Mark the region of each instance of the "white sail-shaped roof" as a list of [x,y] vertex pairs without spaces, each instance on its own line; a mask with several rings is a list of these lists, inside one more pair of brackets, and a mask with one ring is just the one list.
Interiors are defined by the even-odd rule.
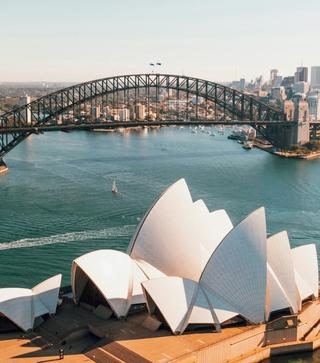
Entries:
[[189,324],[213,325],[218,331],[220,328],[220,324],[239,314],[228,304],[198,283],[191,280],[178,277],[164,277],[143,282],[142,284],[144,291],[149,312],[153,313],[154,308],[157,307],[168,325],[174,334],[183,333]]
[[266,306],[266,315],[268,316],[273,311],[280,310],[286,308],[290,308],[293,313],[297,313],[301,304],[301,301],[298,293],[295,279],[293,263],[291,254],[291,250],[287,232],[283,231],[272,236],[267,239],[268,278],[267,285],[268,288],[269,300]]
[[33,328],[35,318],[45,314],[51,314],[55,313],[56,309],[61,281],[61,273],[44,281],[32,289],[18,288],[4,288],[0,289],[0,313],[2,314],[23,330],[26,331]]
[[[184,179],[181,179],[166,190],[148,212],[140,224],[135,235],[130,244],[128,251],[132,258],[143,264],[145,262],[153,267],[156,271],[145,270],[146,274],[150,273],[154,277],[159,277],[158,271],[168,276],[179,276],[197,281],[211,254],[224,237],[232,228],[232,224],[225,211],[217,211],[210,213],[204,202],[201,199],[193,203],[189,190]],[[177,261],[175,251],[179,251],[179,258]]]
[[210,220],[211,238],[210,244],[206,244],[206,248],[207,248],[210,255],[224,238],[232,229],[233,225],[228,215],[225,210],[217,210],[210,213]]
[[25,331],[32,329],[34,320],[33,316],[32,307],[32,292],[30,289],[14,288],[2,288],[0,291],[0,312],[13,322],[20,328]]
[[[141,282],[147,279],[143,272],[127,254],[119,251],[111,250],[99,250],[85,254],[73,261],[72,268],[72,284],[74,299],[78,303],[89,279],[92,282],[106,300],[117,317],[125,316],[133,303],[143,303],[144,299],[141,286]],[[81,274],[76,274],[79,267],[84,272]]]
[[266,228],[265,213],[264,208],[260,208],[252,213],[232,230],[225,238],[215,250],[203,272],[200,281],[201,285],[203,285],[232,306],[244,317],[252,322],[258,323],[264,321],[266,289],[267,271]]
[[63,275],[59,274],[48,279],[40,283],[32,288],[33,295],[37,297],[46,309],[50,314],[54,314],[56,312],[57,304],[61,281],[62,276]]
[[267,277],[266,310],[265,314],[266,316],[266,320],[270,319],[269,318],[271,313],[277,311],[288,308],[293,310],[289,299],[281,283],[269,264],[267,264]]
[[[197,237],[198,233],[196,213],[199,209],[194,207],[188,188],[184,180],[181,179],[170,187],[159,199],[147,214],[141,224],[136,235],[133,240],[129,252],[132,258],[138,260],[143,260],[162,272],[166,275],[173,276],[180,276],[192,279],[197,280],[202,271],[201,254]],[[179,250],[179,257],[175,254]]]
[[150,307],[154,302],[165,319],[170,328],[174,334],[180,333],[189,310],[193,304],[198,284],[190,280],[177,277],[165,277],[147,281],[142,284],[145,291],[147,301],[152,297],[152,303],[149,302],[148,307]]
[[313,244],[306,245],[300,246],[292,249],[292,256],[295,273],[296,281],[301,300],[303,300],[311,296],[318,297],[319,282],[318,271],[318,264],[316,246]]

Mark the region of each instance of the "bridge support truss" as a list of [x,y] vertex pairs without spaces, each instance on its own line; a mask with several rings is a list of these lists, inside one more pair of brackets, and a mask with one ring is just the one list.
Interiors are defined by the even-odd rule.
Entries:
[[[92,101],[99,97],[107,99],[111,95],[115,95],[118,91],[128,92],[133,91],[136,95],[143,89],[149,96],[151,88],[155,90],[157,102],[159,100],[159,89],[173,90],[178,95],[182,93],[186,94],[188,101],[190,96],[195,96],[197,101],[201,98],[214,103],[220,110],[224,110],[224,115],[229,114],[232,120],[267,122],[272,121],[285,121],[285,115],[280,111],[275,109],[253,97],[220,84],[197,78],[183,76],[163,74],[137,74],[112,77],[90,81],[72,86],[44,96],[26,105],[14,109],[0,116],[0,131],[6,129],[11,131],[0,133],[0,159],[32,133],[25,128],[31,125],[35,127],[44,125],[61,114],[84,103]],[[256,126],[261,133],[266,135],[266,126]],[[196,119],[198,116],[198,101],[196,107]],[[188,116],[189,108],[188,104],[186,113]],[[149,108],[149,97],[147,106]]]

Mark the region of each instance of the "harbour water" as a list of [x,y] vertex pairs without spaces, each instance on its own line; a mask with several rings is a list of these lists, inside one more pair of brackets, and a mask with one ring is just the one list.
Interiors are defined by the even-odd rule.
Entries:
[[[213,137],[203,132],[191,133],[189,128],[162,128],[153,130],[144,129],[138,132],[115,133],[75,132],[68,133],[54,132],[31,137],[16,148],[5,158],[10,171],[0,176],[0,287],[16,286],[29,287],[51,275],[62,272],[64,285],[69,283],[71,260],[91,250],[110,248],[125,250],[137,224],[156,197],[169,185],[181,177],[186,178],[194,199],[203,198],[210,209],[226,209],[235,224],[257,207],[266,206],[268,233],[274,233],[286,229],[293,246],[315,241],[320,252],[319,204],[320,200],[320,160],[307,161],[282,159],[257,149],[247,151],[235,142],[227,139],[227,133]],[[320,352],[316,354],[290,358],[279,357],[271,362],[303,362],[320,361]],[[120,192],[115,195],[111,190],[114,179]]]

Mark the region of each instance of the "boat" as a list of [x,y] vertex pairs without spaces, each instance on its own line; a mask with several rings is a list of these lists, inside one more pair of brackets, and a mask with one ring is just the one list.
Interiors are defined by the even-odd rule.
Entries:
[[113,181],[112,189],[112,193],[115,194],[119,193],[118,192],[117,185],[116,187],[116,183],[117,182]]
[[249,141],[246,141],[244,142],[242,147],[247,150],[251,150],[253,147],[253,143]]
[[224,135],[224,128],[222,125],[220,128],[219,126],[218,132],[219,134]]

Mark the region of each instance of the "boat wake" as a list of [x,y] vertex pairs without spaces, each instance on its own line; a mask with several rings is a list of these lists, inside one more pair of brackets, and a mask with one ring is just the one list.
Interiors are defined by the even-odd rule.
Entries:
[[66,243],[76,241],[80,241],[96,239],[107,239],[117,237],[124,237],[132,235],[133,232],[136,226],[132,225],[127,225],[120,227],[112,227],[104,229],[98,230],[92,230],[66,233],[64,234],[59,234],[45,237],[33,238],[28,238],[15,241],[0,243],[0,250],[5,250],[21,248],[26,248],[38,246],[48,245],[62,243]]

